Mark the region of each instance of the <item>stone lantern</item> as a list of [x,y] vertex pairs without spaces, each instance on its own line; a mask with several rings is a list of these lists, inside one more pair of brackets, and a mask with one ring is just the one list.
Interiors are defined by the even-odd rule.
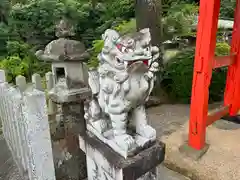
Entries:
[[83,64],[89,59],[89,55],[86,51],[84,44],[79,41],[71,40],[70,37],[74,35],[73,29],[69,22],[64,19],[58,24],[56,28],[56,36],[59,38],[56,40],[54,40],[47,45],[44,51],[40,50],[36,52],[36,56],[41,60],[48,61],[46,62],[51,62],[52,66],[52,71],[54,79],[54,87],[49,93],[54,102],[61,103],[73,101],[74,98],[78,98],[80,94],[84,95],[84,92],[88,92],[90,90],[87,88],[88,80],[88,76],[87,67]]
[[70,154],[70,159],[64,161],[63,166],[59,168],[61,172],[65,172],[64,178],[77,180],[86,178],[86,164],[85,162],[86,158],[84,152],[81,151],[78,144],[78,137],[79,133],[85,131],[86,126],[85,125],[83,101],[89,96],[91,96],[91,91],[88,87],[88,75],[87,68],[84,63],[89,59],[89,55],[86,51],[84,44],[79,41],[69,39],[74,35],[72,25],[64,18],[56,27],[56,35],[58,39],[51,42],[47,45],[44,51],[40,50],[35,53],[39,60],[50,62],[52,66],[53,82],[53,88],[48,93],[50,99],[61,107],[61,120],[64,125],[64,139],[66,143],[67,154]]

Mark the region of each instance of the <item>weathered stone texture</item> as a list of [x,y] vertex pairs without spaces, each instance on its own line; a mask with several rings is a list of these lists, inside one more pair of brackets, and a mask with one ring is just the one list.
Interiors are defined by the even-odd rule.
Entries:
[[156,169],[159,164],[164,160],[165,150],[165,146],[162,142],[157,142],[152,145],[148,148],[142,151],[138,154],[132,157],[129,157],[126,159],[122,157],[117,153],[100,140],[90,133],[82,133],[79,138],[80,148],[85,152],[87,156],[88,178],[91,179],[97,178],[96,179],[118,180],[122,179],[127,180],[132,180],[136,179],[143,180],[153,180],[157,175]]
[[75,103],[63,103],[61,106],[61,115],[59,115],[60,119],[51,124],[55,127],[51,130],[55,132],[52,134],[53,140],[53,149],[55,162],[56,172],[57,179],[62,180],[62,179],[67,180],[79,180],[87,178],[86,161],[86,157],[84,152],[79,148],[79,144],[78,135],[81,132],[85,131],[85,122],[83,116],[83,103]]

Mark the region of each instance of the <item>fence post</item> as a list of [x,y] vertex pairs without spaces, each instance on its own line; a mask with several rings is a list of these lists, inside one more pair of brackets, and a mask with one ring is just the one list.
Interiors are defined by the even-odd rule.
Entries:
[[[49,92],[54,86],[54,81],[52,72],[48,72],[47,74],[46,72],[45,78],[46,76],[47,91]],[[56,114],[57,110],[57,106],[49,97],[48,99],[48,111],[49,115],[53,115]]]
[[5,71],[0,69],[0,82],[2,83],[6,82],[6,76]]
[[24,118],[26,123],[27,129],[27,135],[28,147],[30,151],[30,155],[32,163],[31,166],[31,172],[33,176],[33,179],[44,180],[55,180],[55,171],[53,162],[53,158],[51,142],[50,130],[48,120],[46,101],[45,97],[45,93],[35,89],[31,92],[26,92],[23,97],[24,104],[23,106]]
[[16,77],[16,84],[20,91],[23,92],[25,91],[27,87],[26,78],[24,76],[20,75]]
[[210,1],[206,0],[201,0],[199,12],[199,16],[197,32],[197,38],[195,55],[193,76],[192,85],[191,106],[190,110],[189,133],[189,146],[197,150],[201,149],[205,146],[206,132],[207,122],[208,108],[209,90],[209,86],[211,81],[214,55],[214,51],[216,44],[216,36],[218,20],[219,13],[220,7],[220,0],[214,0]]
[[13,143],[14,151],[12,151],[13,156],[16,156],[15,160],[20,172],[23,176],[27,175],[28,170],[29,166],[28,165],[29,155],[27,147],[26,135],[25,133],[27,128],[25,126],[23,116],[22,108],[23,104],[22,99],[22,93],[17,89],[13,87],[9,87],[7,94],[5,95],[7,99],[6,98],[7,112],[8,110],[7,116],[9,117],[8,121],[10,122],[13,127],[10,131],[13,135],[14,140]]
[[38,74],[36,73],[32,75],[32,81],[34,88],[38,90],[43,91],[42,83],[41,80],[41,76]]
[[12,101],[8,100],[10,101],[7,103],[11,103],[14,109],[12,113],[13,113],[14,117],[13,117],[15,122],[14,122],[17,138],[16,137],[17,142],[16,145],[18,149],[18,154],[17,152],[18,160],[21,162],[18,162],[19,170],[20,168],[20,173],[25,176],[29,168],[29,157],[29,153],[27,148],[26,135],[26,129],[27,129],[24,123],[22,108],[22,93],[26,90],[27,86],[26,78],[24,76],[18,75],[15,80],[17,87],[20,91],[20,92],[16,89],[12,87],[10,88],[11,90],[11,94],[9,94],[10,97]]
[[8,145],[9,146],[10,130],[8,124],[9,122],[5,120],[6,115],[5,106],[6,108],[5,98],[4,96],[6,92],[7,86],[6,86],[7,84],[6,79],[6,75],[4,70],[0,70],[0,103],[1,101],[0,106],[1,119],[2,125],[2,131]]

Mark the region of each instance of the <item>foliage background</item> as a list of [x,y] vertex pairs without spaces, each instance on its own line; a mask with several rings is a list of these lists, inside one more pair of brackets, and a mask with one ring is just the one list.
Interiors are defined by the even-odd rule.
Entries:
[[[189,103],[190,101],[192,85],[193,70],[194,62],[194,58],[195,48],[189,48],[179,53],[168,62],[165,67],[162,84],[164,88],[171,98],[175,101],[183,103]],[[212,77],[212,81],[209,90],[209,95],[210,101],[218,101],[222,100],[224,92],[227,68],[223,67],[213,71]],[[230,50],[230,46],[225,43],[217,43],[215,52],[215,56],[228,55]]]
[[[37,49],[41,49],[52,40],[56,39],[55,34],[55,25],[62,17],[66,17],[73,23],[76,33],[74,39],[82,41],[90,51],[92,56],[87,64],[91,67],[96,67],[98,64],[97,55],[101,50],[103,43],[100,39],[102,33],[108,28],[113,28],[119,31],[123,34],[136,31],[135,6],[133,0],[0,0],[0,68],[6,69],[8,73],[8,81],[13,82],[15,77],[20,74],[25,75],[29,80],[33,73],[37,72],[43,75],[50,70],[49,65],[39,61],[35,58],[34,53]],[[195,37],[196,33],[193,29],[192,24],[197,20],[199,0],[162,0],[162,11],[163,41],[171,40],[172,43],[179,43],[179,38],[185,47],[176,47],[180,52],[165,66],[162,85],[172,98],[182,102],[189,102],[194,54],[194,47],[185,44],[185,37]],[[211,100],[215,101],[223,98],[218,94],[222,94],[225,80],[225,68],[213,72],[213,78],[210,93]],[[236,0],[221,0],[221,6],[220,15],[222,18],[233,19]],[[226,44],[220,43],[217,45],[216,54],[223,54],[227,53],[229,48]],[[218,37],[221,42],[222,34]]]

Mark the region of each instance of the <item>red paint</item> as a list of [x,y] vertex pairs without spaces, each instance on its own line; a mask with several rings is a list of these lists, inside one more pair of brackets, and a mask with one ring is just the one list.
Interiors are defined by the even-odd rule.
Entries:
[[121,52],[121,48],[124,46],[121,44],[116,44],[116,46]]
[[[123,46],[122,44],[116,44],[117,48],[121,51],[121,50]],[[149,64],[149,60],[143,60],[143,63],[148,66]],[[136,61],[132,61],[128,62],[129,65],[135,62],[137,62],[137,59]]]
[[237,0],[236,3],[235,16],[234,21],[234,25],[233,29],[232,38],[231,52],[232,54],[236,54],[236,58],[234,63],[233,64],[229,66],[228,70],[226,86],[225,90],[224,103],[224,104],[229,106],[230,107],[229,114],[234,116],[235,115],[236,115],[240,107],[240,0]]
[[228,66],[232,65],[234,62],[236,58],[236,55],[229,55],[231,56],[226,56],[216,57],[214,58],[213,67],[214,69],[217,68]]
[[143,60],[143,63],[148,66],[148,60]]
[[[189,134],[189,146],[200,151],[205,145],[206,131],[207,126],[229,113],[231,115],[236,115],[240,108],[240,0],[237,0],[235,14],[233,33],[232,36],[231,55],[222,57],[214,57],[214,52],[216,44],[216,37],[217,27],[220,5],[220,0],[200,0],[199,20],[197,30],[197,37],[195,57],[194,70],[192,86],[191,107],[190,111]],[[212,69],[221,67],[228,66],[228,71],[224,99],[224,106],[217,111],[209,115],[208,114],[208,109],[209,87],[212,75]]]
[[[148,66],[148,60],[143,60],[143,63]],[[137,62],[137,59],[136,61],[131,61],[127,63],[130,65],[135,62]]]
[[193,148],[199,150],[203,148],[205,144],[206,128],[207,123],[208,109],[209,87],[212,75],[214,52],[216,44],[216,36],[218,19],[220,7],[220,0],[201,0],[200,3],[199,16],[199,20],[197,30],[197,38],[195,56],[194,70],[192,86],[191,107],[190,111],[189,134],[189,145]]
[[211,124],[220,119],[224,116],[228,114],[229,112],[229,108],[228,106],[224,106],[218,109],[216,110],[218,111],[212,112],[212,113],[208,115],[207,120],[207,126],[211,125]]

